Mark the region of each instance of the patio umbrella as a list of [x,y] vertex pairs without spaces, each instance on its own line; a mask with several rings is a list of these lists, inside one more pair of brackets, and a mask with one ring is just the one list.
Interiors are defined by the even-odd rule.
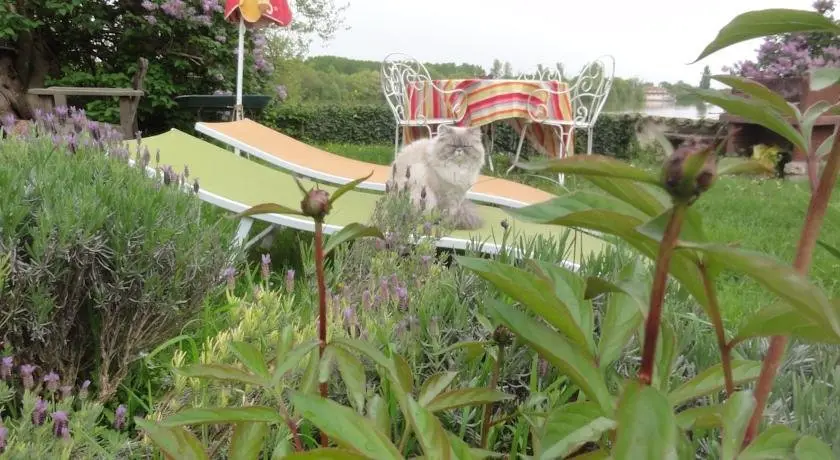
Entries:
[[226,0],[225,9],[225,19],[239,24],[236,101],[235,114],[236,120],[241,119],[243,110],[242,105],[244,54],[244,37],[246,26],[259,27],[275,24],[286,27],[292,20],[291,10],[286,0]]

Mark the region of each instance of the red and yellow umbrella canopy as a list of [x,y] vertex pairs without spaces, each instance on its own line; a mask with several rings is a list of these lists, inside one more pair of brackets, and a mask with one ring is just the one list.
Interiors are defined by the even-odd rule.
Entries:
[[292,13],[286,0],[226,0],[225,11],[225,20],[239,22],[240,14],[244,21],[259,26],[274,24],[282,26],[286,26],[292,21]]

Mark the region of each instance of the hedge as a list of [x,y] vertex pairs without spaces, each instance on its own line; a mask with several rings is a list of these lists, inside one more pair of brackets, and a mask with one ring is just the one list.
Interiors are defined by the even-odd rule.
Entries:
[[[394,142],[394,118],[390,108],[384,105],[278,105],[266,110],[261,116],[262,122],[300,140],[317,143],[388,144]],[[638,117],[630,115],[601,114],[595,128],[593,152],[628,158],[639,149],[635,131]],[[519,138],[508,125],[499,123],[497,125],[494,150],[514,151]],[[580,129],[576,137],[575,152],[581,152],[586,150],[586,132]]]

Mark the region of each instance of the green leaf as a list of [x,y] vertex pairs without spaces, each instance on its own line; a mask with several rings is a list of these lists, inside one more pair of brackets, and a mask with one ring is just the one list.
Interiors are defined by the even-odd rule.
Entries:
[[380,395],[376,394],[368,400],[367,415],[374,423],[381,432],[387,434],[391,433],[390,417],[387,406],[384,399]]
[[814,153],[815,156],[820,159],[829,153],[834,146],[834,142],[836,138],[836,127],[834,132],[823,141],[818,147]]
[[810,435],[805,435],[797,442],[794,451],[797,460],[819,460],[828,459],[834,457],[833,451],[829,445],[815,437]]
[[762,126],[780,135],[804,151],[809,150],[805,140],[799,132],[779,114],[773,111],[764,103],[739,97],[734,95],[722,93],[716,90],[707,90],[695,88],[685,90],[704,101],[721,108],[730,114],[735,115]]
[[209,378],[221,380],[232,381],[259,386],[263,386],[268,383],[265,379],[261,377],[233,366],[221,364],[194,364],[182,369],[176,369],[176,372],[187,377],[204,378]]
[[268,214],[273,213],[280,214],[303,215],[303,213],[299,210],[295,210],[279,204],[273,203],[263,203],[251,207],[233,216],[233,218],[238,218],[261,214]]
[[242,422],[258,422],[269,423],[282,422],[282,418],[276,409],[270,407],[256,406],[245,407],[191,408],[184,409],[164,419],[160,424],[168,427],[184,425],[201,424],[237,423]]
[[477,387],[452,390],[440,394],[428,403],[425,408],[431,412],[436,412],[474,405],[482,405],[511,399],[514,397],[503,392],[486,388]]
[[555,294],[555,290],[550,281],[521,269],[498,261],[462,256],[456,256],[456,261],[465,268],[477,274],[482,278],[490,282],[499,290],[533,311],[566,336],[586,355],[592,356],[586,336],[587,332],[583,331],[580,325],[579,311],[574,311]]
[[578,273],[558,264],[532,259],[527,259],[526,264],[534,270],[538,275],[550,282],[554,289],[555,298],[564,303],[583,334],[589,351],[594,357],[595,351],[594,337],[591,331],[595,330],[593,306],[588,300],[584,299],[586,288],[586,280],[580,277]]
[[373,169],[367,176],[356,179],[343,185],[337,189],[332,195],[330,199],[330,203],[333,204],[344,194],[353,189],[358,185],[368,179],[375,173]]
[[[519,219],[540,224],[563,225],[591,225],[583,227],[614,234],[613,226],[602,224],[599,219],[615,218],[640,222],[648,220],[649,216],[636,208],[618,199],[606,195],[589,192],[577,192],[520,208],[512,208],[506,209],[507,213]],[[586,212],[598,214],[596,218],[587,220],[575,219],[574,216],[587,216]]]
[[660,189],[645,183],[641,183],[630,180],[596,176],[589,176],[585,178],[594,185],[616,198],[634,207],[649,216],[654,216],[662,212],[671,202],[670,197]]
[[779,335],[799,338],[814,343],[825,343],[840,344],[840,337],[827,324],[816,322],[800,313],[788,303],[783,301],[778,302],[762,308],[757,312],[747,317],[736,334],[733,343],[739,343],[752,337],[763,337]]
[[248,343],[239,341],[235,341],[230,345],[233,352],[242,363],[252,372],[268,380],[269,374],[268,369],[261,353],[256,347]]
[[134,420],[136,425],[148,435],[152,442],[160,448],[168,458],[182,460],[199,460],[210,459],[198,438],[183,427],[165,427],[139,417],[135,417]]
[[366,386],[366,379],[364,367],[360,360],[354,355],[342,348],[338,347],[330,347],[332,350],[341,377],[345,384],[351,402],[356,410],[360,412],[364,409]]
[[438,351],[432,351],[431,353],[435,355],[447,355],[457,349],[464,348],[465,354],[465,358],[469,361],[481,356],[485,353],[485,347],[493,344],[488,341],[467,341],[465,342],[458,342]]
[[331,340],[331,345],[341,346],[347,348],[355,350],[362,353],[374,362],[380,369],[386,372],[381,377],[386,378],[390,381],[392,388],[396,388],[402,395],[409,393],[412,387],[406,388],[404,383],[401,379],[393,360],[387,357],[379,350],[367,342],[349,338],[336,337]]
[[614,449],[612,453],[615,460],[631,460],[644,459],[648,460],[667,459],[677,459],[678,429],[675,416],[665,396],[653,387],[647,386],[641,386],[636,382],[630,382],[626,388],[619,404],[617,415],[618,419],[617,433]]
[[[610,283],[616,289],[608,298],[605,315],[601,327],[601,331],[598,347],[598,365],[603,370],[608,369],[614,361],[620,357],[622,351],[644,319],[648,306],[638,283],[634,284],[629,279],[638,275],[642,267],[638,260],[633,264],[627,264],[619,274],[618,285]],[[587,281],[587,294],[591,294],[592,278]]]
[[579,349],[568,342],[566,338],[521,312],[492,298],[487,301],[486,307],[494,313],[512,332],[560,370],[606,413],[612,412],[614,402],[605,382],[593,360],[583,355]]
[[715,52],[738,43],[756,38],[794,32],[828,32],[833,35],[840,33],[840,28],[830,19],[816,12],[791,9],[776,8],[745,12],[739,15],[721,29],[716,37],[692,63],[694,63]]
[[392,353],[391,359],[393,364],[393,368],[397,377],[399,378],[401,388],[405,389],[406,393],[412,393],[414,385],[414,377],[411,368],[402,356],[396,353]]
[[[669,393],[668,398],[672,406],[676,406],[693,399],[719,391],[725,387],[722,365],[719,363],[705,370]],[[738,385],[748,382],[757,378],[760,372],[761,362],[757,361],[737,360],[733,360],[731,364],[734,383]]]
[[296,367],[305,356],[313,350],[318,347],[319,343],[316,339],[296,345],[290,352],[284,354],[283,360],[277,366],[272,376],[271,383],[273,385],[278,385],[284,376],[290,371]]
[[323,383],[328,382],[332,371],[334,354],[333,349],[329,348],[326,348],[322,356],[320,356],[318,368],[318,382]]
[[334,440],[341,445],[351,448],[359,453],[375,459],[401,459],[402,457],[387,435],[383,434],[370,420],[358,414],[351,409],[327,399],[314,395],[308,395],[297,392],[292,392],[290,397],[296,409],[308,420]]
[[677,423],[681,429],[685,431],[694,430],[701,430],[721,427],[722,423],[721,414],[724,408],[720,405],[710,405],[708,406],[698,406],[687,409],[676,414],[677,419]]
[[458,373],[456,372],[443,372],[441,373],[437,373],[426,379],[426,382],[421,386],[418,398],[418,403],[426,408],[430,401],[436,397],[450,385]]
[[282,457],[285,460],[306,460],[310,459],[317,460],[370,460],[370,457],[349,450],[338,448],[316,448],[318,449],[300,452],[294,452]]
[[305,368],[300,382],[300,386],[299,390],[303,393],[308,394],[314,394],[317,392],[319,376],[320,358],[319,353],[309,353],[309,361]]
[[818,239],[817,244],[820,246],[830,254],[840,260],[840,249],[838,249]]
[[606,432],[616,427],[616,422],[603,416],[598,406],[590,402],[575,402],[558,407],[550,412],[543,428],[540,441],[544,449],[539,458],[548,459],[565,458],[588,442],[596,442]]
[[827,67],[823,68],[814,68],[810,69],[810,91],[819,91],[827,88],[837,83],[840,79],[840,68]]
[[257,460],[263,448],[263,443],[269,427],[267,423],[251,422],[242,422],[235,425],[234,432],[231,441],[228,458],[231,460]]
[[543,159],[520,163],[519,167],[526,170],[586,176],[604,177],[618,179],[626,179],[634,181],[647,183],[661,187],[661,183],[657,177],[643,169],[635,167],[626,162],[603,155],[595,154],[591,155],[577,155],[559,159]]
[[437,418],[433,415],[432,411],[423,407],[410,396],[407,396],[407,416],[411,421],[414,432],[422,447],[424,455],[431,459],[448,459],[457,458],[444,429]]
[[758,175],[774,173],[774,170],[761,162],[751,158],[726,157],[719,160],[717,166],[717,176]]
[[364,237],[373,237],[384,238],[381,232],[377,227],[367,226],[355,222],[347,225],[333,235],[331,235],[324,246],[324,255],[328,254],[334,249],[345,242]]
[[[674,211],[674,207],[666,210],[661,214],[637,227],[637,232],[654,240],[658,243],[661,243],[663,236]],[[702,228],[692,224],[687,218],[684,218],[680,229],[678,240],[692,242],[705,242],[707,239]],[[692,211],[690,207],[686,212]]]
[[749,421],[755,406],[755,399],[750,391],[737,391],[729,397],[724,405],[722,413],[723,427],[722,444],[722,454],[723,460],[734,460],[738,455],[746,430]]
[[700,251],[704,253],[708,262],[747,275],[762,285],[769,291],[775,293],[815,321],[820,322],[826,322],[836,333],[840,334],[840,317],[822,291],[790,266],[781,263],[763,254],[718,244],[695,244],[681,243],[681,246],[689,247]]
[[758,435],[738,456],[738,460],[788,460],[793,457],[796,444],[799,439],[799,434],[787,426],[781,425],[772,425]]
[[659,339],[657,340],[653,375],[652,382],[655,388],[665,392],[669,391],[671,372],[674,361],[678,355],[676,348],[677,346],[675,333],[670,323],[663,321],[660,324],[660,330]]
[[788,103],[781,95],[771,90],[761,83],[740,76],[732,75],[716,75],[711,78],[721,82],[733,88],[746,94],[752,98],[759,100],[783,116],[789,117],[797,119],[799,114],[796,108]]
[[811,137],[814,125],[820,116],[821,116],[826,112],[832,109],[836,109],[836,106],[824,100],[820,100],[807,108],[802,117],[800,124],[800,130],[806,142],[810,145]]

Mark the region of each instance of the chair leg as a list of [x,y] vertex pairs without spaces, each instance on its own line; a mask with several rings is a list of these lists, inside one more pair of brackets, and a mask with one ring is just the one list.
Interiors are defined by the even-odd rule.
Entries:
[[513,163],[511,165],[506,172],[508,175],[514,168],[518,162],[520,156],[528,126],[530,125],[526,123],[523,127],[515,156]]
[[234,240],[237,246],[241,247],[245,241],[254,221],[250,218],[246,217],[240,220]]
[[397,123],[395,129],[395,140],[394,144],[395,148],[394,153],[394,159],[395,161],[399,148],[399,133],[400,127],[399,123]]

